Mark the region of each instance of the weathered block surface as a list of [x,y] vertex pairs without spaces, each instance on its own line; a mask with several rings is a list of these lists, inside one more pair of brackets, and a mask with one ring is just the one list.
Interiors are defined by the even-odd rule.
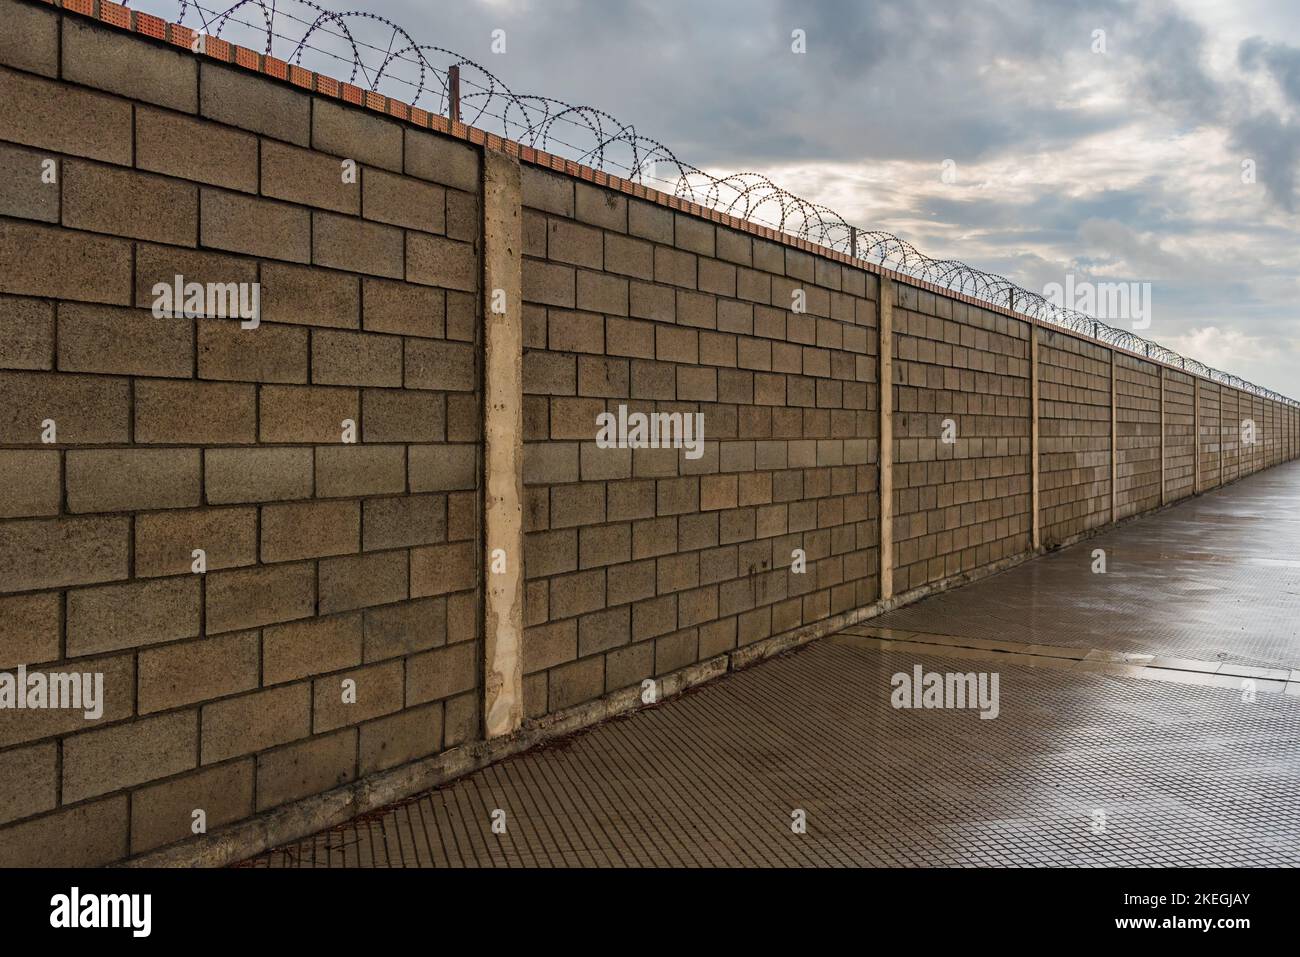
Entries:
[[[0,864],[102,864],[191,837],[192,810],[203,808],[210,830],[479,736],[476,712],[461,700],[478,687],[477,423],[480,151],[335,101],[315,100],[301,89],[22,0],[0,0],[0,530],[0,667],[103,674],[103,714],[94,720],[72,710],[6,712],[0,746]],[[177,279],[258,295],[256,319],[202,308],[198,317],[154,316],[159,284],[172,288]],[[56,181],[42,183],[43,159],[55,157]]]

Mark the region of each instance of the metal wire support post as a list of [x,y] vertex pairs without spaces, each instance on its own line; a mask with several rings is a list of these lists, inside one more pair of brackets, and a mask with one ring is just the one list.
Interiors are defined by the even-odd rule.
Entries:
[[461,123],[460,65],[451,65],[448,70],[448,117],[454,123]]

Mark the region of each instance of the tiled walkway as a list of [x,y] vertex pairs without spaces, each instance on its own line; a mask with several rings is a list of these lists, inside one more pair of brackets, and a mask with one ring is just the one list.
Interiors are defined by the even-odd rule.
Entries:
[[[991,639],[1172,656],[1277,668],[1300,669],[1300,460],[1256,474],[1237,483],[1117,527],[1084,542],[961,589],[943,593],[874,620],[872,624],[900,629]],[[1092,573],[1095,549],[1105,550],[1106,573]]]
[[[1300,865],[1300,682],[1297,622],[1300,582],[1300,463],[1292,463],[967,588],[917,604],[860,627],[727,677],[663,704],[487,768],[428,794],[264,855],[256,866],[799,865]],[[988,721],[971,709],[893,709],[891,676],[922,671],[998,673],[1000,715]],[[1092,549],[1107,550],[1107,574],[1090,572]],[[496,811],[504,812],[505,834],[492,832]],[[799,811],[806,817],[805,834],[790,827]]]

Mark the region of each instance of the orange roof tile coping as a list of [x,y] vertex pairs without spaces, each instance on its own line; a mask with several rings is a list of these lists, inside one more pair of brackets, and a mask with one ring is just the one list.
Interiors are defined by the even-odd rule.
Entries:
[[[789,234],[647,186],[502,137],[385,96],[208,35],[201,53],[209,58],[287,82],[314,93],[387,115],[406,123],[507,153],[525,162],[599,185],[746,233],[998,314],[1092,343],[1173,371],[1246,394],[1253,394],[1173,364],[1106,341],[963,293]],[[194,30],[107,0],[33,0],[92,18],[116,28],[190,49],[197,35]]]

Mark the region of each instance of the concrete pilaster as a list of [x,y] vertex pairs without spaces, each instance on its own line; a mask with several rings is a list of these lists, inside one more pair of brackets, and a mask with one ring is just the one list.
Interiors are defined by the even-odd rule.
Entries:
[[485,150],[483,167],[484,265],[482,315],[484,334],[484,394],[483,427],[484,449],[484,722],[487,739],[511,734],[522,725],[522,651],[524,590],[522,508],[523,497],[522,260],[521,174],[518,161],[501,152]]
[[1039,381],[1039,326],[1035,319],[1030,328],[1031,425],[1031,498],[1032,520],[1031,546],[1035,551],[1041,547],[1040,463],[1039,430],[1040,404],[1041,400]]
[[893,596],[893,406],[892,379],[892,311],[895,293],[893,279],[881,276],[878,308],[879,350],[879,445],[880,557],[880,597],[883,601]]
[[1111,349],[1110,354],[1110,473],[1111,500],[1110,517],[1112,524],[1117,518],[1118,492],[1117,486],[1118,470],[1117,402],[1117,386],[1116,377],[1117,367],[1115,350]]

